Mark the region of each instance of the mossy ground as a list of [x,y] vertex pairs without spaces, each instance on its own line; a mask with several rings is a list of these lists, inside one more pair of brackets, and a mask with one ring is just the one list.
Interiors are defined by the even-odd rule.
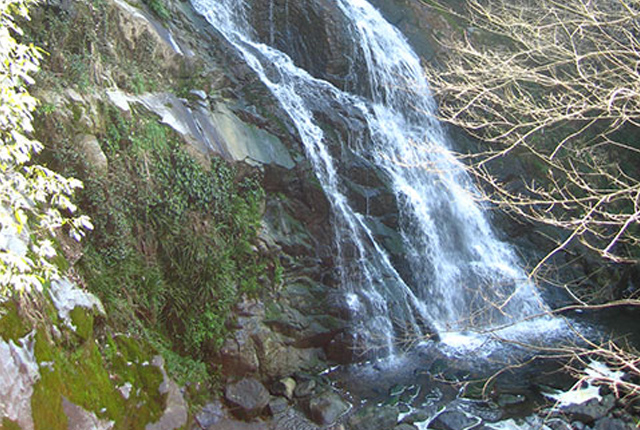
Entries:
[[[35,382],[31,399],[32,414],[35,430],[66,430],[69,424],[63,408],[63,398],[105,420],[114,421],[114,429],[131,430],[143,428],[149,423],[158,421],[165,408],[166,395],[161,393],[159,389],[164,378],[160,369],[151,362],[158,353],[147,342],[127,335],[113,337],[105,332],[102,320],[96,325],[95,310],[78,307],[74,308],[70,315],[76,330],[60,322],[45,294],[37,298],[38,305],[32,303],[31,313],[27,315],[19,310],[23,300],[19,297],[8,299],[0,305],[0,339],[20,345],[32,343],[21,340],[33,337],[33,352],[39,367],[39,376]],[[18,424],[4,418],[0,428],[10,430],[19,428]],[[129,397],[125,398],[118,388],[130,383],[132,389]]]

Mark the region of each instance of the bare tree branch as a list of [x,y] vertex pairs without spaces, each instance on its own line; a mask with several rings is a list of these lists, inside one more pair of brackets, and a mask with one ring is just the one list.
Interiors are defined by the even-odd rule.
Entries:
[[[461,155],[471,173],[481,184],[489,201],[523,219],[568,230],[569,234],[559,239],[556,251],[579,242],[613,262],[639,262],[640,255],[635,247],[638,243],[640,216],[638,212],[640,145],[637,140],[640,115],[640,0],[563,0],[468,0],[468,15],[447,11],[469,23],[460,38],[449,35],[440,41],[445,48],[439,65],[426,68],[426,73],[440,104],[440,118],[462,128],[488,146],[480,153]],[[524,186],[516,189],[499,180],[498,163],[508,161],[512,156],[527,161],[527,169],[534,170],[530,178],[521,178]]]

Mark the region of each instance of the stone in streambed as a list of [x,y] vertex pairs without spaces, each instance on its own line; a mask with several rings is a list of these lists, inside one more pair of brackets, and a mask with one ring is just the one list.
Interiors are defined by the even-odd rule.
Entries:
[[350,409],[350,405],[343,400],[339,395],[333,392],[326,392],[310,400],[309,407],[310,416],[312,420],[321,425],[328,425],[333,423]]
[[613,408],[615,403],[615,399],[613,395],[610,394],[605,396],[600,400],[595,398],[581,404],[574,404],[562,407],[561,411],[571,417],[571,419],[580,421],[586,424],[592,425],[596,421],[606,416]]
[[427,421],[435,414],[436,410],[434,409],[433,411],[429,410],[418,410],[411,413],[401,420],[403,424],[412,424]]
[[268,404],[270,399],[270,395],[266,388],[258,381],[253,378],[245,378],[234,384],[228,385],[225,390],[225,398],[232,408],[232,412],[238,417],[249,420],[259,416]]
[[482,420],[476,417],[471,417],[462,411],[454,410],[448,410],[438,415],[430,425],[430,428],[437,430],[448,430],[471,429],[481,424]]
[[499,406],[504,408],[506,407],[518,405],[523,403],[526,401],[526,397],[520,394],[516,394],[504,393],[506,394],[501,394],[498,398],[497,402]]
[[417,430],[417,427],[413,425],[404,423],[395,427],[393,430]]
[[309,379],[301,382],[297,384],[294,391],[294,395],[298,398],[307,397],[313,394],[317,384],[315,380]]
[[225,410],[223,404],[219,401],[215,401],[209,403],[202,407],[199,413],[196,414],[195,419],[199,426],[205,429],[207,429],[226,418]]
[[272,394],[282,396],[289,400],[293,398],[294,391],[296,387],[296,383],[294,379],[290,377],[286,377],[274,383],[272,387]]
[[384,406],[370,405],[363,408],[350,417],[348,422],[350,430],[387,430],[395,427],[397,423],[399,414],[398,408],[394,406]]
[[286,398],[280,397],[273,397],[269,402],[268,406],[269,412],[272,416],[276,416],[285,412],[289,408],[289,404]]
[[594,430],[628,430],[637,429],[637,427],[630,423],[625,422],[619,419],[607,417],[603,417],[595,423]]

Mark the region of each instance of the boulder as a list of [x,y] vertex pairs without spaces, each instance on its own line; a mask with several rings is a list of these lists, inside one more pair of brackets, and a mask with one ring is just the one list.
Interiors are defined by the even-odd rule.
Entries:
[[337,393],[329,391],[311,399],[309,403],[309,410],[310,418],[315,422],[321,425],[329,425],[333,423],[350,409],[350,405],[341,398]]
[[195,415],[195,420],[202,428],[207,429],[217,423],[221,421],[226,417],[225,410],[222,403],[219,401],[214,401],[203,406],[200,412]]
[[95,413],[86,410],[81,407],[70,402],[63,395],[62,402],[63,410],[67,418],[67,426],[68,430],[83,430],[87,429],[98,430],[109,430],[113,429],[114,425],[113,421],[105,420],[100,420]]
[[563,419],[556,418],[554,419],[547,419],[546,426],[551,430],[585,430],[585,425],[579,421],[575,421],[571,423],[561,420]]
[[220,351],[220,355],[223,366],[223,372],[228,376],[243,377],[258,374],[266,380],[276,380],[300,370],[310,368],[323,360],[323,351],[319,348],[297,348],[294,341],[288,337],[274,331],[268,326],[264,324],[265,316],[260,303],[249,306],[240,306],[235,311],[237,316],[233,334],[233,338],[227,339]]
[[526,401],[526,397],[520,394],[516,394],[504,393],[499,396],[497,402],[500,407],[504,408],[521,404]]
[[[278,415],[274,420],[274,425],[270,428],[278,430],[320,430],[319,426],[309,420],[298,411],[293,408],[289,408],[283,413]],[[334,430],[338,430],[336,427]]]
[[240,418],[248,420],[252,419],[260,415],[268,404],[270,399],[269,391],[257,380],[253,378],[245,378],[236,383],[227,385],[225,389],[225,398],[230,405],[233,413]]
[[417,427],[413,425],[404,423],[395,427],[394,430],[417,430]]
[[434,414],[438,410],[419,409],[413,412],[412,412],[407,415],[402,419],[401,423],[406,424],[412,424],[421,422],[429,420]]
[[152,359],[152,364],[160,369],[163,376],[163,381],[159,388],[159,392],[166,395],[166,405],[163,413],[159,420],[153,423],[150,423],[145,426],[145,430],[172,430],[184,427],[188,419],[188,406],[176,382],[170,379],[164,367],[164,360],[162,356],[158,355]]
[[269,413],[273,416],[277,416],[281,414],[286,412],[289,408],[289,403],[285,398],[279,397],[275,397],[270,400],[268,405]]
[[287,306],[281,304],[277,314],[264,323],[278,332],[295,339],[294,346],[302,348],[321,347],[329,343],[338,331],[344,328],[346,322],[329,315],[305,315],[297,309]]
[[260,330],[252,335],[256,352],[260,365],[260,374],[269,379],[279,378],[285,375],[291,374],[303,368],[308,368],[318,363],[321,358],[322,350],[315,348],[300,349],[290,345],[291,340],[270,330],[265,326],[261,326]]
[[220,349],[220,353],[222,364],[225,374],[229,375],[242,376],[256,373],[259,368],[259,362],[254,343],[249,333],[245,330],[239,330],[234,333],[233,338],[228,338]]

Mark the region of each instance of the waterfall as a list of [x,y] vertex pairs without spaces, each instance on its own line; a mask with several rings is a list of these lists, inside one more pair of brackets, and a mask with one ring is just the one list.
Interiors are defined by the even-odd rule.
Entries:
[[[545,307],[510,246],[496,238],[481,205],[474,200],[474,184],[450,152],[447,134],[434,117],[436,106],[424,79],[419,60],[403,36],[365,0],[335,0],[347,23],[353,49],[361,59],[358,63],[359,90],[347,91],[298,67],[290,57],[273,46],[276,31],[270,22],[268,43],[260,41],[247,18],[250,6],[244,0],[192,0],[195,9],[234,46],[288,114],[295,125],[316,175],[332,205],[338,265],[347,303],[362,316],[355,323],[372,337],[379,336],[385,349],[393,349],[392,339],[402,330],[420,336],[428,325],[446,339],[448,333],[496,329],[544,312]],[[358,212],[348,197],[348,182],[340,172],[340,144],[377,169],[392,189],[399,216],[396,228],[402,240],[405,268],[401,271],[378,238],[369,213]],[[335,143],[335,137],[327,136],[318,119],[320,110],[333,108],[352,113],[362,124],[347,142]],[[274,3],[270,1],[269,15],[272,19]]]

